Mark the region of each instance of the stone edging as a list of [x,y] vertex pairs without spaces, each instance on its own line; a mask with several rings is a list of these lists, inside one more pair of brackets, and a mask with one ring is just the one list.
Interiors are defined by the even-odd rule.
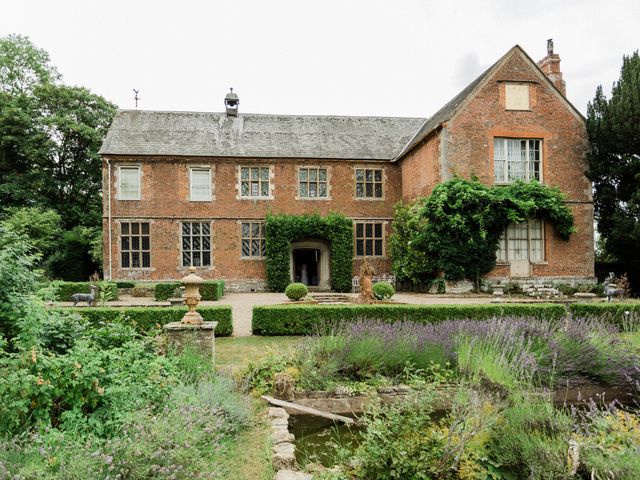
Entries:
[[297,471],[298,468],[295,456],[295,445],[293,444],[294,436],[289,432],[288,425],[288,421],[289,415],[284,408],[276,407],[269,407],[268,414],[271,425],[272,455],[272,463],[275,473],[274,480],[312,480],[312,475]]

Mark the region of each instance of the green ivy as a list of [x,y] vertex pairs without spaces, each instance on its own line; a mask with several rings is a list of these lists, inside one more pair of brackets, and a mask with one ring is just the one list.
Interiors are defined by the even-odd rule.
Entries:
[[437,186],[429,197],[417,199],[413,204],[396,206],[391,241],[391,252],[393,260],[393,269],[399,280],[408,280],[414,283],[425,282],[437,277],[443,271],[448,279],[457,280],[465,278],[478,282],[481,276],[491,271],[495,266],[500,237],[509,224],[522,222],[531,218],[540,218],[549,222],[560,237],[566,240],[575,231],[572,213],[564,202],[564,196],[557,187],[544,186],[535,181],[527,183],[519,182],[506,186],[487,186],[475,179],[469,180],[455,178]]
[[306,238],[319,238],[327,241],[330,245],[332,289],[339,292],[348,292],[351,288],[353,261],[353,225],[352,220],[339,213],[332,213],[326,216],[312,214],[296,216],[280,214],[267,216],[265,223],[266,257],[267,282],[270,289],[274,291],[283,292],[290,282],[290,253],[291,243]]

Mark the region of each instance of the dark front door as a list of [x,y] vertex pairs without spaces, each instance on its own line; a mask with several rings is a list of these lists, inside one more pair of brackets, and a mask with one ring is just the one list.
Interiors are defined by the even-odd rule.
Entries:
[[297,249],[293,251],[294,271],[294,277],[295,281],[311,286],[317,286],[319,281],[319,273],[320,249]]

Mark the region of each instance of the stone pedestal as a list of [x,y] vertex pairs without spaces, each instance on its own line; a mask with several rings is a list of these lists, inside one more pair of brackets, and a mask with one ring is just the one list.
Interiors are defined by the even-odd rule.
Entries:
[[165,325],[163,328],[167,336],[167,345],[169,351],[181,352],[186,347],[191,346],[195,348],[205,356],[210,357],[213,364],[215,360],[215,336],[214,331],[218,322],[204,322],[200,324],[189,324],[178,322],[172,322]]

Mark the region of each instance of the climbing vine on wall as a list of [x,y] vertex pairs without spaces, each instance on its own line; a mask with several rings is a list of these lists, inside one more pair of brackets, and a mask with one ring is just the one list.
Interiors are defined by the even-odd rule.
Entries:
[[268,215],[265,221],[266,259],[267,281],[269,288],[275,291],[283,292],[290,281],[290,253],[291,243],[307,238],[318,238],[326,240],[330,244],[332,289],[339,292],[348,292],[351,288],[353,260],[353,225],[352,220],[340,214],[332,213],[326,216],[321,216],[317,214],[299,215]]
[[391,242],[391,250],[394,272],[400,280],[408,280],[414,283],[425,282],[434,278],[443,271],[448,279],[456,280],[465,278],[478,282],[480,277],[493,269],[496,262],[496,253],[502,233],[509,224],[522,222],[532,218],[541,218],[550,223],[560,237],[566,240],[575,231],[572,213],[564,202],[564,196],[558,188],[544,186],[535,181],[529,183],[519,182],[506,186],[486,186],[476,179],[470,180],[455,178],[437,186],[429,197],[417,199],[414,203],[396,205]]

